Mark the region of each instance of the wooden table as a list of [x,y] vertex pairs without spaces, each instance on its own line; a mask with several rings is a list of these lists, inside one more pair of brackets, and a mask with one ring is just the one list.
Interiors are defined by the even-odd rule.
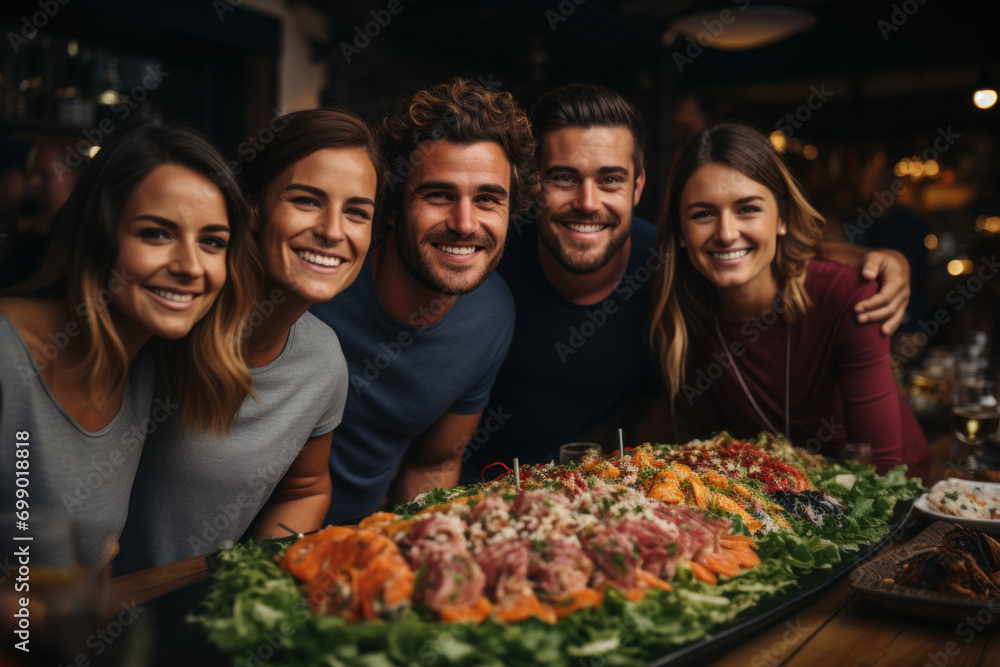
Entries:
[[[816,667],[822,665],[858,665],[963,667],[1000,665],[1000,636],[988,628],[972,635],[965,629],[960,635],[955,623],[939,623],[906,617],[885,610],[853,592],[846,578],[820,594],[803,609],[775,622],[712,663],[712,667]],[[107,607],[110,613],[120,610],[122,602],[141,603],[207,577],[209,573],[204,557],[197,557],[113,579]],[[944,463],[954,442],[950,435],[933,440],[934,461],[928,484],[945,477]],[[918,533],[925,523],[910,522],[911,526],[888,544],[885,553],[897,548]]]
[[[991,667],[1000,664],[1000,634],[992,626],[977,632],[970,626],[960,628],[958,623],[936,622],[903,616],[886,610],[854,592],[845,578],[820,595],[804,609],[774,624],[724,656],[710,663],[711,667],[814,667],[829,665],[960,667]],[[935,439],[931,444],[934,458],[927,486],[945,477],[944,463],[955,440],[949,435]],[[891,541],[882,552],[886,554],[901,546],[928,524],[920,520]]]

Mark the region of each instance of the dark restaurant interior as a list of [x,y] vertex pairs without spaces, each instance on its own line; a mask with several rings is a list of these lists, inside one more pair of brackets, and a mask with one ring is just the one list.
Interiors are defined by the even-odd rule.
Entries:
[[[599,83],[616,89],[641,110],[647,126],[647,188],[636,214],[655,221],[673,154],[685,138],[706,125],[727,120],[743,121],[770,133],[818,209],[827,217],[827,235],[863,245],[894,248],[905,254],[912,267],[912,300],[894,348],[902,382],[904,366],[915,370],[932,348],[965,345],[973,331],[993,340],[1000,316],[992,258],[1000,235],[1000,197],[996,190],[1000,110],[975,106],[974,93],[995,88],[1000,78],[1000,55],[987,19],[989,3],[886,2],[802,0],[767,6],[692,0],[562,0],[558,2],[458,3],[398,0],[391,9],[382,2],[186,0],[168,3],[126,3],[107,0],[3,3],[0,18],[6,43],[0,57],[0,125],[9,179],[24,169],[31,144],[45,145],[71,167],[115,132],[143,121],[183,122],[207,132],[229,156],[254,150],[252,132],[275,113],[320,105],[342,105],[374,123],[411,90],[458,75],[509,91],[527,108],[546,90],[571,82]],[[4,202],[5,218],[44,208],[22,184],[23,198]],[[919,373],[915,400],[934,403],[934,359],[929,379]]]
[[[126,3],[106,0],[3,3],[0,13],[5,42],[0,63],[0,131],[22,161],[25,143],[57,144],[68,154],[101,142],[114,131],[141,121],[182,121],[207,131],[225,152],[236,155],[252,131],[274,112],[319,105],[342,105],[372,122],[381,118],[409,91],[459,74],[509,91],[527,108],[545,90],[570,82],[597,82],[617,89],[642,111],[647,127],[648,189],[636,212],[655,221],[673,152],[692,132],[716,121],[739,120],[769,131],[785,132],[786,158],[830,222],[829,233],[872,245],[900,246],[913,264],[914,307],[904,330],[918,330],[919,318],[946,302],[948,292],[992,252],[1000,226],[996,189],[998,110],[976,108],[972,93],[1000,80],[1000,55],[987,21],[988,3],[796,1],[761,8],[746,2],[619,0],[487,3],[399,2],[393,15],[380,2],[184,0],[168,3]],[[996,325],[995,286],[990,284],[934,338],[933,345],[962,343],[965,330],[984,330],[991,339]],[[734,19],[745,11],[758,13],[749,31]],[[894,199],[883,220],[877,195]],[[899,178],[898,195],[888,188]]]
[[[906,317],[893,337],[891,359],[896,380],[931,441],[951,432],[951,385],[956,372],[972,369],[995,380],[1000,366],[1000,282],[994,279],[1000,271],[1000,108],[996,105],[1000,71],[994,4],[985,0],[775,0],[766,4],[742,0],[519,0],[461,3],[442,0],[178,0],[151,2],[113,0],[19,0],[0,3],[0,287],[13,285],[35,266],[43,250],[54,199],[74,182],[73,168],[88,161],[108,139],[141,123],[180,123],[207,133],[226,157],[247,156],[266,138],[259,129],[280,113],[321,106],[345,107],[374,125],[411,92],[458,75],[511,93],[526,110],[546,91],[574,82],[602,84],[619,92],[642,112],[646,126],[646,189],[635,215],[657,222],[672,161],[683,142],[704,127],[725,121],[744,121],[767,134],[826,221],[825,237],[863,246],[896,249],[910,261],[912,291]],[[43,153],[51,157],[49,171],[40,168]]]

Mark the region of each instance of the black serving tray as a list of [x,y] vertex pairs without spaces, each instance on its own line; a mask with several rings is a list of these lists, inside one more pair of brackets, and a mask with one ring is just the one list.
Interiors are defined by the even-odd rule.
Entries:
[[738,617],[718,630],[650,662],[648,666],[703,664],[721,656],[765,627],[777,623],[804,606],[820,593],[847,577],[852,571],[874,559],[887,544],[898,541],[905,541],[905,537],[916,524],[911,500],[898,502],[888,523],[892,528],[889,533],[876,543],[851,554],[842,552],[842,562],[830,569],[816,570],[802,577],[797,585],[774,596],[763,599]]
[[[829,569],[818,570],[804,576],[796,586],[776,595],[762,600],[731,622],[720,627],[717,631],[650,661],[648,666],[703,664],[724,654],[763,628],[778,622],[807,604],[816,596],[845,578],[856,568],[872,560],[884,546],[894,541],[902,541],[916,524],[916,519],[912,517],[912,500],[898,502],[889,524],[893,529],[878,542],[852,554],[844,554],[841,563]],[[201,601],[213,581],[209,578],[186,586],[152,600],[147,605],[154,613],[156,642],[150,667],[214,667],[231,663],[230,657],[220,653],[205,640],[197,627],[187,622],[188,615],[199,612]],[[208,567],[214,571],[219,566],[214,554],[207,557]],[[294,538],[275,538],[286,541]]]

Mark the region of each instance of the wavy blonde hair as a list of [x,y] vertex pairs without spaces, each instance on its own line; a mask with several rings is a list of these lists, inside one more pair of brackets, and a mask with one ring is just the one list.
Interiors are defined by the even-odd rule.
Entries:
[[109,311],[107,293],[119,252],[118,229],[124,207],[137,186],[156,168],[167,163],[181,165],[213,180],[224,198],[231,230],[226,256],[227,278],[213,306],[182,340],[153,339],[147,344],[156,362],[160,388],[181,405],[174,417],[183,429],[228,432],[252,386],[252,377],[242,359],[240,334],[259,290],[259,262],[251,238],[247,208],[239,188],[222,157],[205,138],[185,128],[148,125],[136,129],[106,144],[86,169],[70,197],[55,217],[51,246],[39,271],[29,280],[9,290],[5,294],[36,298],[64,299],[71,317],[79,326],[88,351],[84,360],[73,372],[86,378],[97,394],[107,396],[121,389],[128,377],[128,358]]
[[787,224],[787,234],[778,237],[776,253],[771,268],[778,284],[777,298],[785,304],[783,318],[791,324],[804,314],[811,302],[804,286],[806,265],[817,253],[824,223],[822,216],[807,202],[798,185],[767,138],[757,130],[741,124],[729,123],[710,127],[698,133],[682,148],[673,165],[660,218],[656,243],[668,259],[653,280],[653,304],[649,340],[673,400],[684,383],[685,365],[691,338],[705,333],[719,306],[719,295],[713,284],[696,270],[679,244],[681,237],[680,197],[685,186],[695,171],[707,164],[721,164],[736,170],[771,190],[778,202],[781,218]]

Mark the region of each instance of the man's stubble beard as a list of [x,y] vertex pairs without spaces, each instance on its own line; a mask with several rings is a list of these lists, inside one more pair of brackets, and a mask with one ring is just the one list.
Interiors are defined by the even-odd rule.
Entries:
[[[480,287],[499,264],[503,253],[503,244],[498,244],[486,235],[478,236],[462,237],[449,229],[449,234],[436,234],[419,239],[411,243],[405,232],[405,220],[401,220],[392,228],[398,253],[403,264],[416,281],[425,287],[444,296],[460,295],[469,293]],[[435,243],[447,245],[474,240],[483,247],[482,253],[494,253],[480,276],[470,285],[455,286],[449,285],[434,273],[432,265],[420,252],[419,247]],[[474,264],[463,267],[445,267],[444,270],[451,274],[459,275],[469,273],[478,269]]]
[[[632,212],[630,210],[628,223],[620,221],[613,227],[612,236],[606,244],[603,251],[597,257],[580,256],[571,248],[565,246],[556,232],[551,230],[550,226],[561,225],[551,218],[542,222],[543,227],[538,228],[538,234],[543,244],[562,267],[572,273],[580,275],[588,275],[596,272],[608,264],[625,245],[630,236]],[[573,216],[574,221],[586,222],[579,216]]]

